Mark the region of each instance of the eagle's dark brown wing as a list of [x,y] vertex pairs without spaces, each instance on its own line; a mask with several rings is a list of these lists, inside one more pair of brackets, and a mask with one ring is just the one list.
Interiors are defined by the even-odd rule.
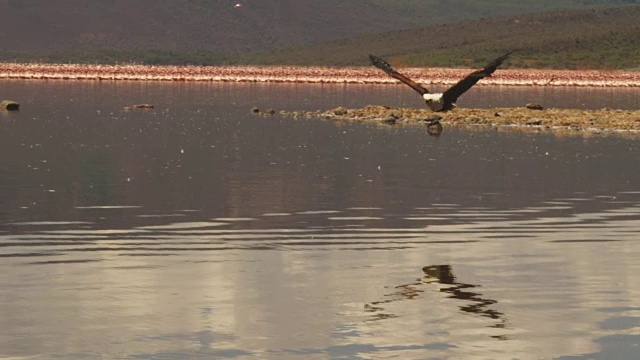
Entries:
[[423,87],[409,78],[393,69],[391,65],[382,59],[373,55],[368,55],[373,65],[382,70],[390,76],[404,83],[412,88],[416,91],[421,95],[424,95],[425,93],[429,93],[428,90]]
[[458,97],[468,90],[481,79],[489,76],[510,56],[512,52],[510,52],[497,58],[492,61],[482,69],[473,72],[468,75],[443,93],[443,100],[447,102],[454,103],[457,101]]

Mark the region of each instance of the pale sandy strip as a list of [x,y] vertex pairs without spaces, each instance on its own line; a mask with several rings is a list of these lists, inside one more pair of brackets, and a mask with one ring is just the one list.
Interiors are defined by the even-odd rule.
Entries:
[[[384,84],[398,82],[373,67],[309,67],[287,66],[158,66],[136,65],[92,65],[70,64],[32,64],[0,63],[0,79],[89,80],[189,81],[230,82],[277,82],[300,83],[357,83],[366,84],[375,83]],[[484,79],[481,84],[492,85],[513,85],[619,87],[640,87],[640,72],[587,70],[583,71],[558,70],[501,69],[493,77]],[[399,70],[421,83],[451,85],[472,70],[468,69],[420,68],[404,68]]]

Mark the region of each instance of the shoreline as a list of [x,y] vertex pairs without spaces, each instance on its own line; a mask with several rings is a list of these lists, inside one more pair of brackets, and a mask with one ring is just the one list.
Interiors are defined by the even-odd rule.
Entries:
[[[0,79],[43,80],[141,81],[185,81],[228,82],[316,83],[345,84],[398,84],[397,80],[393,79],[374,67],[312,67],[290,66],[195,66],[109,65],[0,63]],[[545,70],[523,69],[505,69],[497,71],[492,77],[481,80],[482,85],[613,87],[640,87],[640,72],[605,70]],[[427,85],[452,85],[474,69],[423,68],[404,68],[399,70],[419,83]]]
[[[166,81],[189,82],[249,82],[274,83],[353,84],[399,84],[399,82],[373,67],[309,67],[287,66],[168,66],[120,65],[35,64],[0,63],[0,80],[11,80],[102,81]],[[295,112],[281,114],[295,118],[314,116],[337,121],[364,122],[377,124],[428,125],[436,117],[445,126],[490,127],[501,129],[516,129],[540,131],[565,132],[576,134],[621,134],[640,135],[640,110],[602,109],[598,110],[556,109],[533,110],[524,108],[474,109],[458,109],[445,113],[434,113],[427,109],[398,109],[372,105],[361,109],[336,109],[323,112]],[[516,69],[498,70],[492,77],[483,79],[481,85],[532,86],[617,87],[640,87],[640,72],[610,71],[530,70]],[[405,68],[402,72],[425,85],[452,85],[469,73],[471,69]]]

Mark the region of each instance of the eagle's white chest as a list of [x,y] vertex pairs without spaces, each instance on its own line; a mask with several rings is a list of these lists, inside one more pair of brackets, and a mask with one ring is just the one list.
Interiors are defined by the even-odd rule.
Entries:
[[423,93],[423,98],[428,102],[441,102],[442,100],[443,94],[441,93],[425,93],[424,95]]

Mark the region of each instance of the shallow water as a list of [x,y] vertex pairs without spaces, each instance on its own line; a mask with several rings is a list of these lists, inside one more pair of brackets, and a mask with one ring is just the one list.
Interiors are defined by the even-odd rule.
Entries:
[[[429,137],[422,127],[386,127],[251,115],[252,106],[288,110],[313,110],[381,103],[393,106],[420,106],[403,87],[335,85],[2,81],[3,96],[23,104],[19,113],[0,113],[0,358],[67,358],[182,359],[186,358],[351,359],[632,359],[640,356],[640,234],[640,142],[615,136],[578,137],[447,128],[440,138]],[[638,94],[622,89],[475,87],[459,106],[516,106],[537,101],[548,107],[638,108]],[[123,112],[123,106],[145,102],[156,104],[154,110]]]

